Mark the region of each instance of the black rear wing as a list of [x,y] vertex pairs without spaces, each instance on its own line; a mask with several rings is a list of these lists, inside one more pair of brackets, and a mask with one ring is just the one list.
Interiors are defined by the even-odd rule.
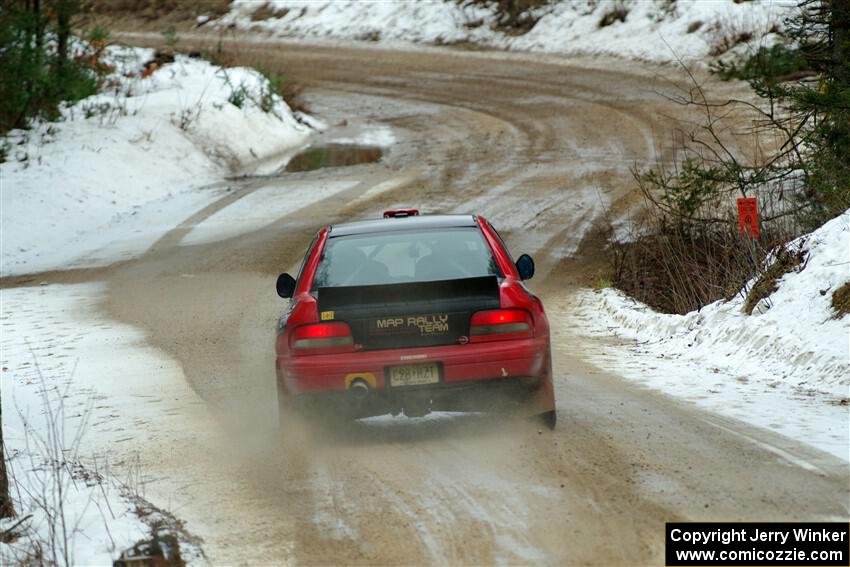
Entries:
[[500,308],[499,284],[496,275],[472,278],[395,284],[318,288],[318,306],[322,320],[344,321],[350,326],[356,343],[365,349],[401,348],[457,344],[469,335],[470,317],[476,311]]
[[499,283],[497,277],[493,275],[470,278],[408,283],[318,288],[318,310],[340,312],[354,318],[383,316],[401,313],[412,314],[445,311],[451,312],[487,309],[498,309],[500,305]]

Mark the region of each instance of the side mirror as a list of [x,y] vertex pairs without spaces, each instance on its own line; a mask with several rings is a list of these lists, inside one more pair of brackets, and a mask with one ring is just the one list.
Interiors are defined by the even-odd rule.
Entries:
[[528,280],[532,278],[535,272],[535,267],[533,259],[527,254],[522,254],[517,260],[515,264],[520,277],[523,280]]
[[287,273],[283,273],[278,276],[276,284],[276,288],[278,295],[282,298],[291,298],[295,290],[295,279]]

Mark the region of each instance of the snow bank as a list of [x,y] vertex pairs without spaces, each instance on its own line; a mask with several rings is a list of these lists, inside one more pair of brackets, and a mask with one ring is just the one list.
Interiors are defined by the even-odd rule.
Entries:
[[780,278],[777,291],[758,305],[751,316],[742,311],[744,300],[740,295],[728,302],[719,301],[683,316],[660,314],[612,289],[581,292],[575,318],[593,336],[616,336],[629,341],[614,357],[600,356],[595,361],[608,366],[616,365],[624,374],[675,395],[687,397],[718,411],[780,431],[848,459],[848,424],[850,389],[850,317],[835,319],[830,303],[832,292],[850,280],[850,211],[791,244],[808,252],[803,267]]
[[[232,170],[244,170],[274,155],[284,156],[305,143],[312,130],[276,95],[268,94],[268,81],[257,72],[246,68],[225,69],[183,56],[142,78],[142,65],[154,55],[147,49],[111,48],[110,57],[117,67],[112,84],[106,91],[63,109],[60,122],[36,124],[30,131],[12,131],[7,139],[11,145],[8,162],[0,164],[0,217],[2,242],[0,276],[45,270],[93,265],[142,253],[166,231],[217,197],[217,187],[204,188]],[[266,160],[262,163],[276,167],[281,160]]]
[[[152,533],[148,522],[163,516],[143,498],[158,487],[148,485],[150,472],[134,468],[141,454],[180,452],[179,437],[192,430],[192,444],[204,443],[203,432],[213,430],[203,405],[185,381],[179,364],[144,344],[144,334],[130,327],[91,317],[106,291],[105,284],[39,286],[0,290],[0,361],[2,384],[3,435],[11,478],[11,492],[18,517],[0,522],[0,531],[23,519],[24,537],[8,546],[0,545],[0,564],[16,564],[32,543],[39,542],[46,553],[57,548],[67,553],[73,565],[109,565],[123,551]],[[179,532],[183,557],[190,561],[202,557],[199,549]],[[60,533],[51,533],[63,517],[68,535],[67,547]],[[172,505],[181,502],[169,495]]]
[[251,18],[264,3],[253,0],[234,0],[229,13],[216,22],[216,26],[234,26],[239,29],[265,31],[280,36],[289,36],[379,41],[399,41],[442,44],[470,42],[501,49],[550,53],[605,54],[658,62],[674,61],[676,57],[700,59],[735,46],[741,39],[754,43],[772,41],[773,34],[796,4],[796,0],[766,0],[736,3],[729,0],[644,0],[554,1],[531,12],[537,23],[527,33],[518,35],[498,28],[494,4],[485,5],[449,0],[426,0],[403,2],[348,0],[321,1],[311,0],[273,0],[269,3],[272,17],[255,21]]

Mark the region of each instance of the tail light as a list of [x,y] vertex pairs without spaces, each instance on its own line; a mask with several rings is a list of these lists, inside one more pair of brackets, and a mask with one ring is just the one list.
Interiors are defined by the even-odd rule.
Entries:
[[353,337],[350,327],[346,323],[338,322],[303,325],[295,329],[292,338],[292,348],[299,354],[324,354],[340,352],[350,352],[354,350]]
[[532,337],[532,318],[527,311],[520,309],[501,309],[497,310],[479,311],[472,316],[470,324],[470,342],[480,342],[496,340],[514,339]]

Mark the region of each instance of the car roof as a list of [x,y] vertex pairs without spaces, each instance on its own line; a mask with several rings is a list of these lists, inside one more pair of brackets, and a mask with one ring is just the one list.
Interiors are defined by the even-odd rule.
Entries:
[[429,229],[469,227],[477,226],[476,216],[471,215],[421,215],[407,217],[374,219],[338,224],[330,226],[329,238],[371,233],[394,232]]

